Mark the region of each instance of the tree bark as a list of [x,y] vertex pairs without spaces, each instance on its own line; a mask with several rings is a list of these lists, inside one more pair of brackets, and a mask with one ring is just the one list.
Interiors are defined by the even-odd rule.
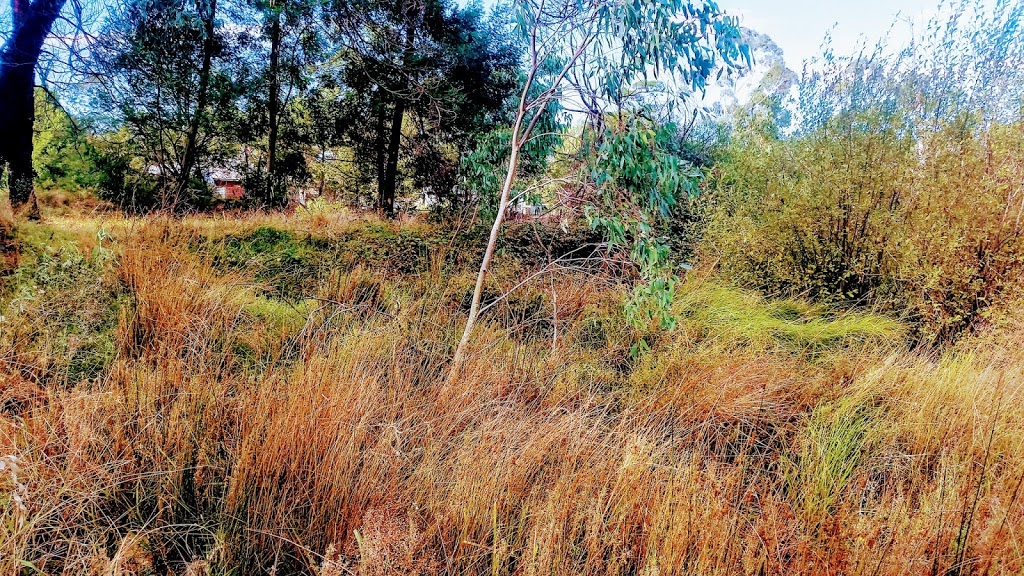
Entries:
[[209,4],[204,22],[205,34],[203,53],[203,61],[200,73],[196,110],[188,131],[185,151],[180,169],[178,186],[169,208],[173,209],[184,195],[188,187],[192,172],[196,163],[199,130],[208,102],[210,81],[212,72],[212,60],[215,47],[215,21],[217,0],[208,0]]
[[[497,241],[509,203],[518,165],[520,145],[514,141],[510,153],[508,170],[502,187],[499,205],[478,274],[471,306],[464,331],[453,358],[452,375],[456,373],[463,363],[465,356],[465,351],[480,313],[480,307],[484,284],[496,246]],[[516,131],[521,123],[519,118],[516,127]]]
[[277,152],[279,124],[279,112],[280,102],[279,97],[280,87],[279,68],[281,44],[281,32],[280,11],[276,10],[272,4],[270,9],[274,11],[270,38],[269,87],[268,107],[269,121],[268,148],[268,175],[265,201],[269,205],[273,205],[277,199],[275,198],[278,186]]
[[400,148],[402,123],[405,109],[405,100],[399,97],[395,103],[392,113],[384,177],[379,190],[379,208],[385,216],[390,217],[394,215],[394,208],[397,184],[397,171]]
[[384,185],[387,160],[386,156],[385,135],[385,128],[387,117],[387,102],[381,97],[377,104],[377,109],[376,130],[374,134],[374,144],[376,179],[378,197],[376,202],[379,210],[381,205],[381,191]]
[[0,136],[0,166],[7,165],[11,206],[16,213],[27,212],[29,217],[39,217],[33,185],[34,175],[32,164],[34,114],[34,74],[42,46],[66,0],[37,0],[31,4],[26,0],[12,0],[12,33],[0,52]]
[[[379,191],[378,208],[386,217],[393,217],[395,213],[395,203],[397,183],[397,172],[401,140],[402,123],[408,102],[408,94],[412,80],[407,77],[395,95],[395,102],[392,112],[386,164],[383,178],[380,182]],[[405,0],[403,8],[405,13],[405,42],[403,56],[402,74],[410,74],[410,68],[414,54],[415,44],[415,33],[419,18],[420,5],[414,0]]]

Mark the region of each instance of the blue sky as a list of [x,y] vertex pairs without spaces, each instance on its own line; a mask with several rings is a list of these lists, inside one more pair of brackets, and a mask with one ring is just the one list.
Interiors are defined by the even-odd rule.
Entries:
[[870,45],[888,33],[894,22],[899,21],[893,32],[895,43],[900,44],[910,37],[911,21],[918,26],[936,13],[940,0],[718,0],[719,6],[728,12],[740,16],[742,25],[770,35],[784,51],[787,65],[798,72],[801,68],[803,60],[817,54],[822,41],[829,30],[833,29],[833,45],[837,53],[850,53],[856,48],[860,39],[866,39]]
[[[728,12],[740,16],[742,25],[755,29],[772,37],[784,51],[787,63],[791,69],[799,71],[803,60],[816,54],[826,33],[833,28],[834,45],[838,53],[848,53],[854,50],[859,39],[866,39],[872,43],[884,35],[897,19],[906,21],[896,25],[896,45],[909,38],[910,21],[920,23],[935,13],[941,0],[717,0],[720,6]],[[0,0],[0,23],[9,18],[9,0]],[[983,3],[988,0],[974,0]]]

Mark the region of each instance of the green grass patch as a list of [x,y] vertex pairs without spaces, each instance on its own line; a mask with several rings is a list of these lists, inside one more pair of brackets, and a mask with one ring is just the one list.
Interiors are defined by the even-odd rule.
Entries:
[[294,332],[301,328],[306,322],[312,309],[316,307],[314,301],[306,300],[294,303],[258,295],[244,305],[243,309],[245,313],[279,330]]
[[0,307],[2,314],[1,338],[5,347],[20,356],[39,381],[71,386],[81,381],[99,378],[117,353],[116,331],[122,308],[129,305],[121,286],[114,277],[109,252],[99,251],[89,256],[83,255],[68,237],[62,236],[56,231],[51,235],[40,228],[28,231],[31,257],[23,258],[19,267],[8,280]]
[[819,352],[833,347],[868,342],[898,342],[905,337],[907,330],[903,324],[885,316],[853,311],[839,311],[793,299],[767,300],[751,292],[719,285],[706,283],[695,286],[683,286],[674,306],[674,312],[681,321],[682,328],[702,340],[707,339],[737,343],[756,348],[776,346],[798,351]]
[[817,522],[833,511],[853,477],[858,466],[864,459],[870,443],[870,435],[878,415],[878,408],[868,399],[856,395],[843,397],[833,402],[827,402],[816,407],[810,415],[808,422],[798,440],[799,446],[794,458],[785,463],[788,490],[795,509],[800,510],[808,521]]
[[309,242],[300,240],[294,233],[269,227],[260,227],[245,235],[229,236],[209,246],[215,266],[245,271],[252,274],[256,280],[269,286],[276,296],[281,298],[298,299],[315,285],[317,265],[314,251]]
[[343,232],[332,238],[319,237],[263,226],[241,235],[230,235],[216,241],[200,239],[195,248],[210,255],[215,266],[244,271],[271,289],[270,297],[297,301],[314,295],[318,282],[334,271],[349,271],[361,265],[382,273],[399,274],[418,273],[426,268],[432,248],[436,246],[437,239],[426,236],[419,230],[406,230],[383,224],[371,224]]

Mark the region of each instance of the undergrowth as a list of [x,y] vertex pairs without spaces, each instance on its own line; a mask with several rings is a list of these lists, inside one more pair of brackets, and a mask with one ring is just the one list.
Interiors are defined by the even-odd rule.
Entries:
[[29,574],[790,574],[1018,574],[1024,567],[1020,494],[1024,467],[1021,338],[1012,328],[941,352],[907,349],[907,326],[883,316],[760,297],[700,275],[680,285],[674,307],[679,326],[671,332],[629,325],[623,317],[624,281],[597,269],[565,268],[543,273],[505,297],[539,263],[512,256],[492,272],[487,313],[462,371],[448,374],[474,272],[453,251],[453,237],[424,226],[351,223],[314,230],[306,221],[147,220],[109,226],[113,238],[82,228],[56,247],[41,224],[25,232],[26,257],[3,287],[0,364],[0,572]]

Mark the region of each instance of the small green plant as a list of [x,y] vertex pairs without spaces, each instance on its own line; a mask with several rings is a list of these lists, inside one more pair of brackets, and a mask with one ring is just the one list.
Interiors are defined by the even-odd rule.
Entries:
[[868,399],[851,396],[845,396],[834,402],[825,403],[815,408],[799,439],[799,446],[788,472],[788,488],[796,508],[801,511],[804,519],[811,523],[819,522],[834,509],[835,505],[843,499],[843,493],[864,459],[870,444],[870,434],[877,417],[877,410]]

